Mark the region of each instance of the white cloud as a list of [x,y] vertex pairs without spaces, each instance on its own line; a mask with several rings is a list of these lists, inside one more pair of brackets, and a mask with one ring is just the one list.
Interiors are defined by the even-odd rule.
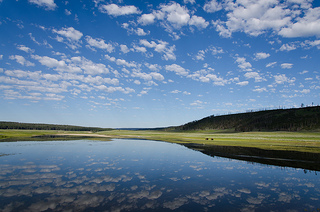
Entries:
[[301,93],[306,94],[310,93],[310,89],[304,89],[300,91]]
[[155,52],[162,53],[162,59],[167,60],[175,60],[176,58],[175,53],[174,55],[175,47],[174,45],[169,47],[168,46],[168,42],[167,42],[160,40],[159,40],[157,44],[155,41],[152,41],[150,42],[144,39],[140,40],[140,45],[142,45],[148,48],[153,48]]
[[271,56],[270,55],[270,54],[262,52],[258,52],[260,53],[255,53],[255,58],[256,60],[265,59]]
[[29,2],[30,3],[38,5],[40,7],[44,7],[46,11],[47,10],[54,10],[58,7],[57,6],[54,2],[54,0],[28,0]]
[[296,49],[297,48],[295,44],[284,44],[280,47],[280,51],[291,51]]
[[161,21],[161,26],[163,26],[175,39],[179,39],[179,36],[172,30],[180,30],[182,27],[187,26],[195,26],[199,29],[201,29],[205,28],[210,24],[202,17],[201,17],[194,15],[193,14],[191,18],[190,12],[185,6],[181,6],[181,5],[175,2],[172,2],[168,4],[161,4],[159,8],[159,10],[154,10],[152,13],[148,14],[144,14],[138,19],[138,23],[142,25],[147,25],[152,24],[157,20]]
[[278,63],[276,62],[273,62],[269,63],[265,66],[268,67],[272,67],[276,64]]
[[35,66],[35,64],[27,60],[22,56],[18,55],[11,55],[9,58],[9,59],[14,60],[20,64],[24,66]]
[[99,38],[95,39],[89,36],[86,36],[86,40],[90,46],[101,49],[105,50],[110,53],[114,50],[114,48],[112,44],[105,43],[105,41],[104,40]]
[[199,100],[195,100],[195,101],[189,104],[192,106],[202,106],[203,103],[205,103]]
[[110,57],[109,55],[105,55],[105,58],[110,61],[113,62],[114,62],[118,65],[121,66],[125,66],[133,68],[133,67],[137,67],[137,64],[134,62],[127,62],[126,60],[122,59],[117,59],[114,57]]
[[133,6],[119,6],[115,4],[110,4],[108,5],[100,5],[99,10],[103,13],[107,13],[108,15],[117,16],[128,15],[135,14],[139,14],[141,13],[137,7]]
[[131,88],[127,87],[126,88],[120,87],[116,87],[110,86],[108,87],[104,85],[100,85],[95,87],[98,88],[98,89],[106,92],[109,93],[118,92],[116,91],[121,92],[127,94],[135,92],[135,90]]
[[267,92],[267,89],[265,87],[261,88],[258,87],[258,88],[253,89],[253,91],[261,93],[262,92]]
[[195,2],[195,0],[183,0],[184,4],[191,3],[189,4],[194,4]]
[[242,81],[244,82],[240,82],[236,83],[237,85],[244,86],[248,85],[250,83],[247,81]]
[[294,78],[294,77],[290,79],[291,78],[289,78],[284,74],[278,74],[280,75],[276,75],[274,76],[275,82],[275,83],[279,84],[290,83],[290,84],[295,82],[296,78]]
[[30,48],[23,45],[18,45],[17,48],[18,49],[27,53],[34,52],[34,50],[30,49]]
[[282,65],[281,63],[281,68],[284,69],[291,69],[293,66],[293,64],[289,63],[283,63]]
[[174,72],[178,75],[184,76],[188,75],[188,71],[182,67],[176,64],[171,64],[173,65],[166,65],[165,68],[166,70]]
[[153,24],[155,21],[156,16],[152,14],[144,14],[138,19],[138,23],[142,25],[146,25]]
[[189,21],[188,24],[191,25],[195,26],[200,29],[202,28],[206,28],[209,24],[203,17],[198,17],[200,16],[193,15]]
[[73,41],[77,41],[80,40],[83,35],[80,31],[77,30],[72,27],[68,27],[70,28],[63,28],[60,30],[53,29],[53,32],[63,36]]
[[218,11],[222,9],[222,5],[215,0],[212,0],[208,2],[204,5],[203,10],[209,13],[212,13]]
[[65,13],[67,16],[71,15],[71,11],[70,11],[66,9],[65,8]]
[[141,28],[137,28],[135,31],[135,33],[139,36],[144,36],[148,34]]
[[253,36],[257,36],[261,34],[265,31],[270,29],[276,31],[289,24],[291,20],[290,11],[279,4],[277,0],[259,0],[255,1],[237,1],[234,3],[229,2],[225,8],[229,12],[227,15],[228,20],[224,22],[220,20],[214,22],[216,28],[220,33],[221,36],[230,37],[232,33],[238,31],[242,31],[248,34]]
[[131,51],[130,50],[126,45],[121,44],[120,47],[121,52],[125,53],[125,54]]
[[237,64],[238,62],[238,67],[244,70],[249,70],[247,69],[251,70],[250,68],[252,67],[251,63],[247,62],[246,59],[247,58],[241,57],[237,57],[236,60]]
[[301,18],[297,18],[297,22],[289,24],[288,26],[283,28],[279,31],[279,35],[281,35],[285,37],[299,37],[316,36],[320,36],[320,7],[316,7],[318,8],[310,8],[305,12],[305,16]]
[[258,72],[248,72],[243,75],[248,79],[252,78],[255,79],[255,82],[261,82],[263,79]]

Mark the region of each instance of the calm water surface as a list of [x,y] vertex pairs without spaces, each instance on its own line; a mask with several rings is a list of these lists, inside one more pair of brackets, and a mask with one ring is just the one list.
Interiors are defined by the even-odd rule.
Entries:
[[0,211],[316,211],[320,210],[320,176],[313,172],[306,172],[302,169],[284,168],[250,163],[218,157],[211,157],[180,145],[154,141],[126,139],[117,139],[112,141],[94,141],[86,140],[64,141],[26,142],[6,142],[0,143]]

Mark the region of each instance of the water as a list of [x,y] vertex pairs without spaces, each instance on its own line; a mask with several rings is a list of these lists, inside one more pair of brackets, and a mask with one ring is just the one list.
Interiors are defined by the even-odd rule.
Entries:
[[251,163],[219,157],[211,157],[199,152],[180,145],[153,141],[130,139],[117,139],[110,141],[96,141],[86,140],[64,141],[26,142],[0,142],[0,211],[315,211],[320,210],[320,176],[315,172],[306,172],[302,169],[284,168]]

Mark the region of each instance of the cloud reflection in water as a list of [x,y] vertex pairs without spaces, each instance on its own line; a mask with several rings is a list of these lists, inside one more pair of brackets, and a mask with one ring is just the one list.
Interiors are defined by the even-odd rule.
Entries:
[[248,211],[271,210],[277,211],[290,210],[314,210],[319,207],[320,185],[319,177],[311,174],[306,175],[301,169],[282,169],[271,166],[265,166],[217,157],[213,158],[198,152],[179,145],[160,142],[137,140],[115,140],[111,142],[83,141],[60,141],[0,143],[1,153],[7,155],[0,158],[0,211],[7,211],[75,211],[91,210],[114,211],[126,211],[143,210],[165,211],[180,210],[187,211],[226,210]]

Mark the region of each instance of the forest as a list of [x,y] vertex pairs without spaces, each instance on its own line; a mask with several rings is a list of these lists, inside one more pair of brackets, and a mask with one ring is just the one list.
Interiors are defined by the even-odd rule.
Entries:
[[30,130],[52,130],[71,131],[90,131],[94,132],[110,130],[112,130],[108,128],[90,127],[89,127],[67,125],[44,124],[34,123],[29,123],[11,122],[0,122],[0,129],[11,129]]
[[177,127],[173,127],[169,130],[187,131],[198,130],[222,130],[231,129],[236,132],[259,131],[300,131],[304,130],[309,131],[316,130],[320,129],[320,106],[314,106],[308,107],[286,109],[264,110],[265,111],[250,112],[226,115],[216,116],[212,115],[204,118],[200,120],[193,121],[183,125]]

